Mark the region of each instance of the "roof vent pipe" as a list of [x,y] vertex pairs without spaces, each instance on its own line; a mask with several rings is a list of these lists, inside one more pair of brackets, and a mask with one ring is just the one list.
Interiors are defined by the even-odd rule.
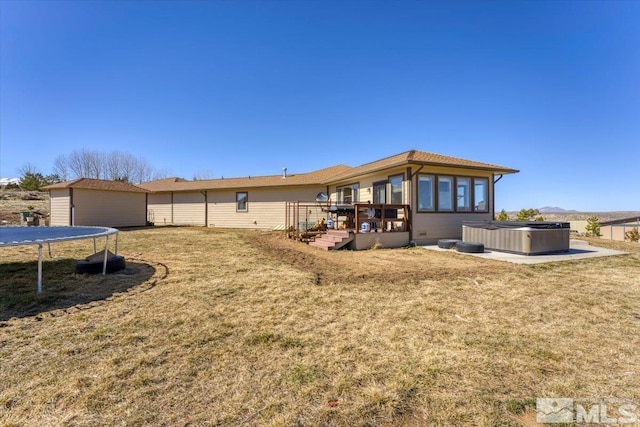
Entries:
[[283,172],[283,176],[282,174],[283,179],[286,179],[287,177],[287,169],[285,166],[282,170]]

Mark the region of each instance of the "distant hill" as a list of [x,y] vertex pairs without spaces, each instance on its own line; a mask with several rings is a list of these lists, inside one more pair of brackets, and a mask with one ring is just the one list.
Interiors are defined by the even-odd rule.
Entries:
[[574,210],[569,210],[558,207],[544,206],[546,207],[543,207],[538,209],[540,213],[575,213],[579,211]]

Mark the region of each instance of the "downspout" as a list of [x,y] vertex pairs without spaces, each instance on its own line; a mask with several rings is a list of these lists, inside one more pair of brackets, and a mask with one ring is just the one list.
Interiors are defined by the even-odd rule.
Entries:
[[492,210],[491,214],[493,219],[495,219],[495,184],[498,182],[502,179],[504,175],[502,174],[501,173],[497,179],[495,179],[495,174],[492,174],[492,180],[493,182],[491,192],[492,190],[492,198],[491,196],[492,204]]
[[[414,177],[423,169],[425,165],[421,165],[419,169],[417,169],[415,173],[411,174],[410,178],[413,179],[413,177]],[[409,168],[408,168],[409,170],[411,169]]]
[[201,195],[202,193],[204,195],[205,209],[205,227],[208,227],[208,202],[207,191],[205,190],[206,191],[201,191]]
[[[148,226],[149,224],[148,204],[148,193],[145,192],[145,225]],[[155,217],[154,220],[155,222]]]
[[73,188],[69,188],[70,202],[70,217],[69,222],[70,220],[70,224],[72,227],[75,223],[75,208],[73,198]]
[[171,224],[174,224],[174,195],[173,191],[169,194],[171,194],[171,199],[170,197],[171,203]]

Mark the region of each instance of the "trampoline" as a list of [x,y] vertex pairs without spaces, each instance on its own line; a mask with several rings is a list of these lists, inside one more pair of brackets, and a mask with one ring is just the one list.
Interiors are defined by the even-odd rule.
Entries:
[[23,245],[38,245],[38,274],[37,291],[39,295],[42,291],[42,263],[43,259],[42,250],[44,244],[47,244],[50,258],[51,256],[50,243],[74,240],[89,239],[94,239],[94,252],[96,252],[96,239],[100,237],[105,237],[103,269],[103,275],[106,275],[108,256],[108,248],[109,236],[115,235],[115,253],[117,256],[117,235],[119,230],[107,227],[85,226],[63,226],[41,227],[13,226],[2,226],[0,229],[0,247],[16,246]]

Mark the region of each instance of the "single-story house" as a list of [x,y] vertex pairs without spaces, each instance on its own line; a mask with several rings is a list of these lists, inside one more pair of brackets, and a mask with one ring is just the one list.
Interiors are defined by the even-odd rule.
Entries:
[[629,218],[619,219],[600,223],[600,233],[602,238],[612,240],[621,241],[625,241],[625,233],[634,229],[637,229],[640,233],[640,217],[631,217]]
[[63,182],[43,187],[50,192],[50,226],[67,226],[72,225],[120,227],[137,226],[144,226],[147,222],[147,190],[125,182],[82,178]]
[[[400,154],[355,167],[338,165],[302,174],[287,174],[285,169],[281,175],[190,181],[179,178],[169,178],[140,184],[148,193],[148,216],[156,224],[182,224],[226,228],[289,229],[293,217],[296,228],[300,223],[309,224],[331,215],[339,222],[342,214],[355,206],[356,223],[349,223],[357,235],[361,223],[373,224],[379,241],[385,231],[395,231],[393,245],[405,244],[412,240],[419,244],[436,242],[440,238],[461,238],[463,220],[489,220],[494,218],[494,184],[505,175],[519,172],[513,168],[414,150]],[[379,219],[380,212],[385,212],[391,220]],[[369,211],[373,212],[368,222],[362,214]],[[376,240],[367,234],[368,241]]]

